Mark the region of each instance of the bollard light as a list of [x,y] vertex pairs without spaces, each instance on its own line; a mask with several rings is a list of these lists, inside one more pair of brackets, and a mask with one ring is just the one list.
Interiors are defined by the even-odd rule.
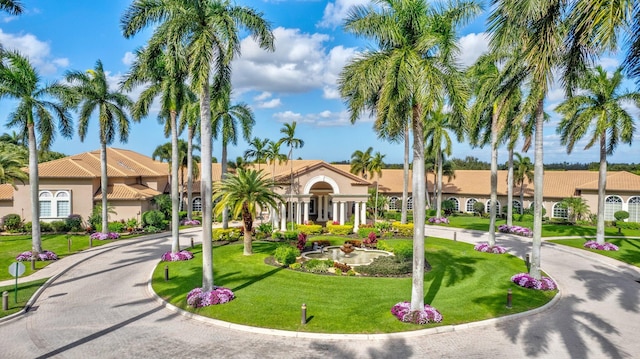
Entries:
[[531,264],[530,259],[530,254],[526,254],[525,257],[525,264],[527,268],[527,271],[531,270],[530,269]]
[[191,248],[194,248],[194,240],[192,236],[190,239],[191,244]]
[[164,280],[167,281],[169,280],[169,269],[168,265],[165,265],[164,270]]
[[68,250],[69,254],[71,252],[72,242],[72,241],[69,235],[67,235],[68,246]]
[[304,325],[306,324],[307,318],[307,313],[306,315],[307,308],[305,303],[303,303],[301,309],[301,324]]
[[457,232],[454,232],[453,236],[453,240],[456,241],[457,241]]
[[511,309],[512,307],[512,291],[509,287],[507,294],[507,302],[506,307],[507,309]]
[[7,311],[9,308],[8,303],[8,299],[9,295],[8,291],[4,291],[2,294],[2,305],[3,311]]

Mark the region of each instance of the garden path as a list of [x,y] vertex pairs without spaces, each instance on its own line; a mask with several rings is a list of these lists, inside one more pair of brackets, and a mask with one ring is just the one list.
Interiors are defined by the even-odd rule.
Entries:
[[[244,330],[230,329],[210,322],[190,319],[162,306],[147,289],[148,279],[161,254],[170,248],[170,239],[167,234],[117,242],[104,246],[81,260],[66,262],[70,267],[45,289],[29,312],[0,324],[0,345],[3,357],[19,358],[48,357],[80,358],[93,357],[133,358],[146,357],[166,358],[185,357],[260,358],[518,358],[630,358],[640,351],[640,341],[633,339],[640,330],[640,284],[636,282],[640,275],[640,270],[611,263],[596,254],[544,243],[542,253],[542,266],[559,284],[562,290],[560,298],[554,305],[536,314],[459,326],[428,330],[382,336],[316,335],[305,333],[297,337],[264,334],[264,330]],[[526,252],[528,240],[510,235],[499,235],[498,242],[520,257]],[[484,239],[483,234],[469,231],[457,231],[456,240],[474,243]],[[452,229],[438,229],[428,225],[426,235],[454,238]],[[183,245],[190,241],[185,235]],[[196,231],[191,236],[199,237]]]

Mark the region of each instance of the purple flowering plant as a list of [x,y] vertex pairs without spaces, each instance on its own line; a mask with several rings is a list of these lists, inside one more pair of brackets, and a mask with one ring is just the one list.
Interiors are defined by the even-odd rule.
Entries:
[[201,225],[201,222],[197,220],[193,219],[184,219],[181,224],[183,225],[192,226]]
[[511,277],[511,281],[520,286],[526,288],[545,291],[549,290],[553,290],[557,289],[557,285],[551,278],[547,277],[543,277],[539,280],[535,279],[527,273],[519,273]]
[[439,311],[433,307],[429,305],[425,305],[423,310],[415,312],[411,312],[411,308],[410,302],[404,301],[396,304],[392,307],[391,312],[396,318],[403,322],[418,324],[426,324],[432,322],[441,322],[443,319],[443,317]]
[[119,233],[113,232],[105,233],[99,232],[95,232],[90,235],[90,238],[94,240],[110,240],[117,239],[120,237]]
[[182,261],[189,260],[194,258],[193,254],[189,251],[185,250],[181,250],[181,251],[174,253],[170,251],[169,251],[165,253],[161,256],[161,261]]
[[498,231],[504,233],[509,233],[527,237],[532,237],[533,233],[531,229],[525,227],[517,226],[509,226],[505,224],[498,226]]
[[474,247],[475,250],[481,252],[498,254],[502,254],[506,252],[506,248],[503,247],[498,245],[491,246],[486,242],[478,242]]
[[217,287],[210,291],[203,291],[202,288],[196,288],[191,291],[187,294],[187,302],[189,306],[196,308],[208,306],[212,305],[223,304],[228,302],[235,298],[234,293],[230,289],[222,287]]
[[591,241],[587,241],[584,245],[583,244],[584,248],[599,250],[610,251],[618,251],[619,247],[611,243],[607,242],[606,241],[603,245],[597,243],[596,241],[590,240]]
[[444,217],[432,217],[428,219],[428,223],[433,224],[449,224],[449,222],[448,218]]
[[[59,258],[58,257],[54,252],[45,250],[37,255],[37,260],[45,261],[52,260],[56,260]],[[33,255],[31,251],[25,251],[18,255],[16,258],[17,261],[28,261],[32,258],[32,254]]]

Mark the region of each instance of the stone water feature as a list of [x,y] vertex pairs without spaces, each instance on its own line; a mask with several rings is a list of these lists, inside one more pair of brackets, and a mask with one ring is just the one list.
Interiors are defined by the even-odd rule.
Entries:
[[336,262],[345,263],[351,266],[355,266],[368,265],[376,258],[383,256],[389,256],[393,255],[392,253],[380,250],[368,249],[352,247],[353,251],[347,254],[343,252],[342,248],[339,246],[329,246],[316,251],[302,253],[302,257],[307,260],[312,259],[319,259],[323,260],[330,259]]

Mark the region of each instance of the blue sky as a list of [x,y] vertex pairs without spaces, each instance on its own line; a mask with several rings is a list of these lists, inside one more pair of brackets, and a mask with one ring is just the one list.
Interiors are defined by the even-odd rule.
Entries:
[[[336,80],[343,66],[359,51],[369,44],[343,32],[341,23],[350,5],[366,3],[362,0],[306,1],[252,0],[239,3],[258,9],[271,24],[276,38],[276,51],[271,53],[260,50],[250,38],[242,40],[242,56],[233,65],[234,102],[246,102],[253,109],[256,119],[253,136],[278,140],[283,123],[298,121],[297,136],[306,142],[303,148],[294,150],[294,158],[334,161],[349,160],[354,150],[364,150],[370,146],[384,154],[386,163],[402,163],[403,144],[392,144],[377,138],[370,119],[362,118],[352,126],[342,101],[337,94]],[[26,12],[19,16],[0,15],[0,42],[5,48],[15,49],[28,56],[46,81],[52,82],[61,79],[67,70],[85,70],[93,67],[100,58],[114,86],[127,71],[132,60],[132,52],[147,41],[151,28],[130,39],[124,39],[118,22],[131,0],[99,0],[91,1],[69,0],[22,0]],[[545,162],[593,162],[598,160],[597,149],[583,150],[578,145],[570,156],[560,144],[554,128],[559,119],[551,111],[565,96],[560,89],[551,89],[545,108],[553,117],[545,126]],[[149,156],[158,145],[168,142],[154,114],[131,127],[128,144],[114,142],[113,147],[127,148]],[[462,30],[460,42],[461,51],[460,62],[469,65],[488,47],[484,31],[484,16]],[[98,149],[97,123],[93,122],[88,129],[96,134],[88,135],[83,144],[76,133],[70,141],[59,136],[52,146],[53,150],[71,154]],[[452,156],[460,158],[471,156],[489,162],[489,148],[473,149],[464,143],[455,143]],[[620,145],[610,160],[614,162],[638,162],[638,144],[634,146]],[[12,132],[4,126],[7,116],[12,110],[12,102],[4,100],[0,104],[0,132]],[[247,150],[247,143],[241,140],[236,147],[229,147],[230,160]],[[610,70],[620,63],[614,56],[600,60]],[[214,141],[214,156],[220,158],[220,142]],[[506,152],[500,150],[499,163],[506,162]],[[640,133],[635,136],[636,141],[640,140]],[[633,110],[637,119],[639,111]],[[527,155],[533,158],[531,150]]]

